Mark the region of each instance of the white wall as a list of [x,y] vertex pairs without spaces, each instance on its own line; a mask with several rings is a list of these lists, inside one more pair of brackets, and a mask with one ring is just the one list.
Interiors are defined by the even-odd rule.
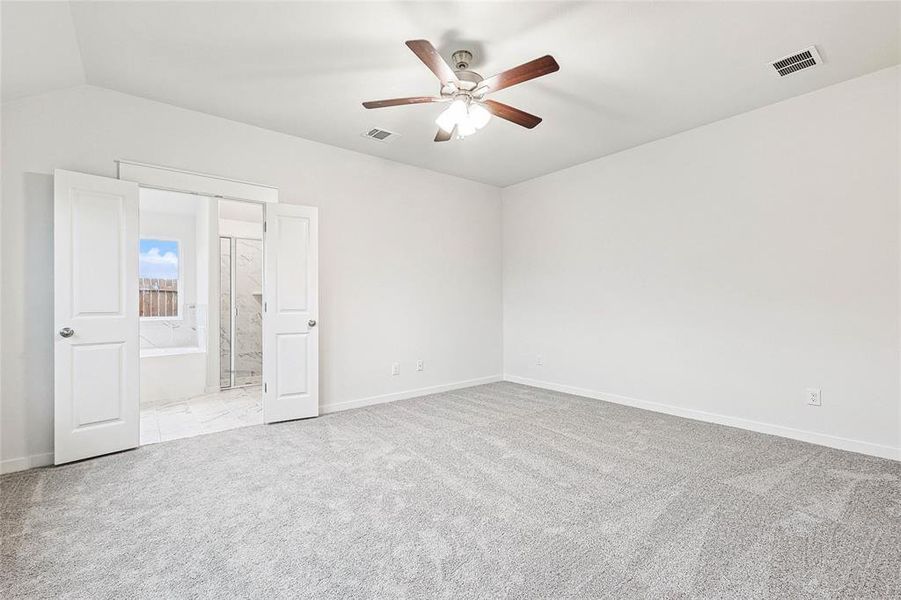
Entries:
[[[745,426],[887,456],[899,453],[899,70],[895,67],[508,188],[503,189],[504,287],[504,371],[512,378],[687,415]],[[806,387],[822,388],[822,408],[805,406]]]
[[[45,461],[52,450],[51,309],[51,275],[52,169],[59,168],[115,177],[115,159],[130,159],[278,186],[281,201],[320,207],[321,395],[324,410],[346,407],[375,396],[394,397],[419,390],[496,377],[501,373],[501,291],[500,198],[496,188],[97,88],[84,86],[2,105],[2,257],[2,458],[5,470]],[[401,376],[390,376],[391,361],[401,361]],[[413,370],[417,358],[426,361],[423,373]]]

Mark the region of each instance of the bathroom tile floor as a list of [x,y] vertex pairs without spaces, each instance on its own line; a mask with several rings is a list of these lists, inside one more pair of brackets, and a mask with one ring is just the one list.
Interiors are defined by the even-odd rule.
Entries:
[[144,445],[243,427],[262,423],[262,387],[254,386],[220,391],[188,398],[183,398],[141,404],[140,415],[140,443]]

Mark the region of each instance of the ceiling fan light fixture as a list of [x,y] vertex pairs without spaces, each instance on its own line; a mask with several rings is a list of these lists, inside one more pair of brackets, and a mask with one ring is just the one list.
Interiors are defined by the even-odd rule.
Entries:
[[473,125],[477,129],[482,129],[491,120],[491,113],[480,104],[472,103],[469,108],[469,117]]
[[436,120],[436,123],[443,132],[452,133],[456,127],[456,137],[461,138],[472,134],[487,125],[491,117],[491,113],[484,107],[467,99],[456,99],[447,109],[442,112]]
[[435,122],[442,130],[448,133],[452,132],[453,128],[466,118],[467,114],[467,110],[466,103],[462,100],[453,100],[451,105],[441,113]]
[[468,116],[463,119],[457,125],[457,135],[461,138],[474,134],[477,130],[472,121]]

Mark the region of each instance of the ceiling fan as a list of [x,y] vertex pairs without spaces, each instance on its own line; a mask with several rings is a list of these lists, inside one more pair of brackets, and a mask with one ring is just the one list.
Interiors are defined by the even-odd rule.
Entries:
[[363,106],[368,109],[424,103],[447,102],[452,103],[436,120],[439,129],[434,141],[441,142],[456,138],[460,139],[472,134],[486,125],[493,115],[530,129],[538,125],[542,119],[513,107],[485,98],[488,94],[559,70],[559,66],[552,56],[547,55],[487,78],[469,70],[472,54],[465,50],[459,50],[452,55],[453,69],[445,62],[431,43],[426,40],[412,40],[405,43],[416,55],[440,80],[441,86],[438,96],[422,96],[363,102]]

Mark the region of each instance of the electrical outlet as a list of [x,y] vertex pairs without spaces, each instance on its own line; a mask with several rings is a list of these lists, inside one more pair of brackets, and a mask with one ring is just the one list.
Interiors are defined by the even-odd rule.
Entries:
[[806,404],[813,406],[822,406],[821,390],[816,388],[807,388],[806,391]]
[[543,355],[539,354],[540,355],[537,355],[536,365],[539,366],[543,366],[544,364],[544,362]]
[[392,376],[396,376],[400,374],[400,363],[395,361],[392,365],[391,372]]
[[423,360],[417,360],[416,365],[416,370],[419,371],[423,371],[424,369],[424,364]]

